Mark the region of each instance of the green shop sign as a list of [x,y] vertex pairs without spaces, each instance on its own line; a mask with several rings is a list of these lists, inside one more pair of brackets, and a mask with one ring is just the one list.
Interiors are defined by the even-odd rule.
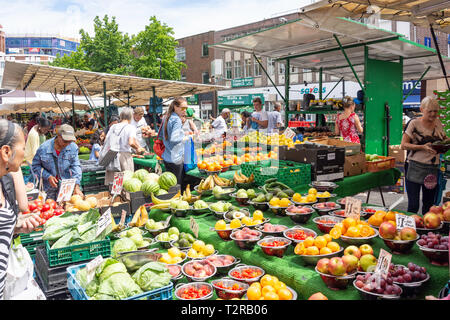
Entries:
[[245,78],[233,79],[231,83],[232,87],[240,87],[253,86],[254,84],[254,78],[252,77],[247,77]]
[[262,101],[263,105],[264,103],[264,95],[262,94],[236,94],[234,95],[218,96],[218,103],[219,107],[221,106],[225,107],[226,106],[243,106],[250,105],[250,106],[254,103],[252,102],[255,97],[260,97]]
[[197,94],[187,97],[187,104],[190,105],[198,105],[198,94]]

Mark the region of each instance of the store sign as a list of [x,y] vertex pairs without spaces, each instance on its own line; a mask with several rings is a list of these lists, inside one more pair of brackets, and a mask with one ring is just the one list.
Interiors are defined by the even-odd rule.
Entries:
[[405,95],[409,94],[409,93],[413,88],[415,89],[412,91],[411,95],[419,95],[420,97],[421,91],[421,82],[419,82],[415,88],[414,87],[414,85],[415,85],[417,81],[406,81],[402,83],[403,90],[403,94]]
[[29,48],[29,53],[39,53],[40,52],[40,48]]
[[198,95],[196,94],[191,96],[190,96],[186,98],[188,105],[198,105]]
[[14,54],[12,53],[19,54],[20,52],[20,48],[9,48],[7,49],[9,54]]
[[245,78],[233,79],[231,82],[231,86],[234,87],[239,87],[254,86],[254,78],[252,77],[247,77]]
[[218,96],[218,102],[219,106],[237,106],[252,105],[253,103],[253,99],[257,97],[261,98],[263,105],[264,103],[264,95],[262,94],[236,94],[234,95]]
[[[300,94],[319,94],[319,86],[315,86],[308,88],[308,87],[300,89]],[[322,87],[322,93],[326,93],[326,87]]]

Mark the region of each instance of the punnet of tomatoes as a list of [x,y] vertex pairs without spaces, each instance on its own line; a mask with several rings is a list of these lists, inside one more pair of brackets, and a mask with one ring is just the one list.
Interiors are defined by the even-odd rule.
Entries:
[[44,203],[40,198],[35,200],[28,203],[28,211],[23,212],[24,215],[31,213],[38,213],[41,220],[41,225],[45,224],[46,221],[54,216],[59,216],[65,212],[64,208],[58,205],[55,200],[51,199],[47,199]]
[[203,286],[199,288],[194,287],[196,286],[191,286],[189,287],[184,289],[180,292],[178,293],[181,298],[184,299],[199,299],[204,297],[210,294],[211,292],[210,288]]

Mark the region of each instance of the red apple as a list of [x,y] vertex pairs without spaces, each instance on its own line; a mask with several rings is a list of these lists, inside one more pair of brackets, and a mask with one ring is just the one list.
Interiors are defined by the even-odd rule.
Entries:
[[422,217],[418,215],[414,214],[415,215],[410,216],[414,218],[415,222],[416,228],[424,228],[424,222]]
[[450,220],[450,207],[446,209],[443,214],[443,220],[449,222]]
[[352,255],[359,259],[362,255],[362,254],[358,247],[354,245],[351,245],[347,247],[346,248],[344,251],[344,255]]
[[370,245],[366,244],[364,244],[360,246],[359,249],[362,255],[371,254],[373,255],[373,249]]
[[441,221],[438,215],[434,213],[430,212],[429,212],[425,214],[423,220],[424,220],[424,224],[426,228],[433,229],[438,228],[440,225]]
[[401,240],[414,240],[418,237],[417,236],[416,230],[410,227],[404,227],[400,232],[400,236]]
[[308,300],[328,300],[328,298],[320,292],[318,292],[314,294],[309,297]]
[[429,212],[436,213],[434,214],[439,214],[443,212],[443,211],[442,207],[434,205],[429,209]]
[[387,239],[394,239],[394,238],[396,235],[396,228],[393,224],[388,221],[386,221],[382,223],[379,228],[379,232],[381,237]]
[[444,211],[445,211],[445,210],[450,208],[450,201],[448,201],[444,203],[442,207]]
[[345,274],[346,272],[346,268],[341,258],[339,257],[335,257],[331,258],[328,264],[328,269],[329,273],[335,276],[341,276]]
[[356,256],[352,255],[345,255],[341,258],[346,268],[346,272],[349,273],[350,273],[357,269],[359,261],[359,260]]
[[321,258],[317,263],[317,270],[322,273],[328,274],[328,270],[329,260],[328,258]]

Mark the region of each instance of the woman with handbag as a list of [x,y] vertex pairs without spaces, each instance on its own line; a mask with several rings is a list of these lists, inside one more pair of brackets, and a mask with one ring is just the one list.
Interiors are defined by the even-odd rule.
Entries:
[[419,207],[420,192],[422,188],[422,214],[426,214],[434,203],[435,195],[438,190],[437,185],[437,179],[439,167],[439,156],[431,146],[432,142],[448,140],[441,123],[438,117],[439,105],[436,100],[428,96],[423,99],[421,103],[420,109],[422,113],[422,117],[411,120],[408,125],[403,135],[401,148],[408,151],[407,157],[406,184],[406,188],[408,199],[408,212],[418,213]]
[[0,120],[0,301],[3,297],[3,292],[10,249],[13,236],[16,233],[30,232],[41,223],[41,219],[33,214],[23,215],[19,211],[28,211],[28,205],[23,182],[23,177],[21,173],[20,168],[24,158],[25,140],[22,129],[18,125],[6,120]]

